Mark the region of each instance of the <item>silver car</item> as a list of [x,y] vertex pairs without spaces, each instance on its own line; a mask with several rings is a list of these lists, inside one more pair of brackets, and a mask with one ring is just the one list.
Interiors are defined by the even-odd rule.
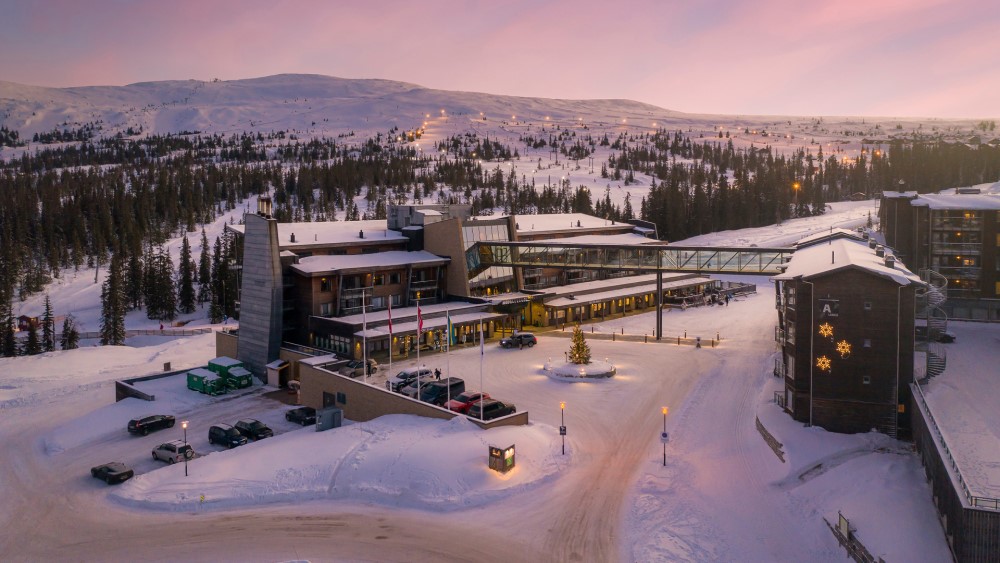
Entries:
[[195,453],[191,446],[180,440],[173,440],[173,441],[161,444],[152,450],[152,456],[154,460],[164,461],[170,464],[192,459]]

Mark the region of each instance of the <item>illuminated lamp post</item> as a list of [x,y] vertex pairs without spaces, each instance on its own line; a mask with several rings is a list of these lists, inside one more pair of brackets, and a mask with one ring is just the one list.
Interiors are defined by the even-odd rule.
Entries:
[[[186,433],[188,425],[188,421],[185,420],[181,423],[183,431],[183,437],[185,446],[188,445]],[[185,476],[188,477],[188,452],[186,448],[184,453],[185,467]]]
[[565,402],[560,402],[561,416],[560,434],[562,438],[562,455],[565,455],[565,445],[566,427],[564,423],[564,418]]
[[663,444],[663,466],[666,467],[666,447],[668,436],[666,429],[666,420],[668,412],[668,407],[662,407],[663,421],[663,430],[661,436],[661,440]]

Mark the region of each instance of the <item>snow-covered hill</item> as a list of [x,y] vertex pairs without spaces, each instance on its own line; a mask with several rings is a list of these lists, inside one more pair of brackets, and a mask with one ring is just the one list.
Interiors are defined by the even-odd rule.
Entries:
[[[499,138],[534,125],[586,126],[591,133],[604,130],[681,130],[691,136],[710,139],[722,132],[732,135],[736,146],[768,145],[780,150],[824,147],[824,153],[843,152],[848,156],[866,139],[870,141],[918,132],[965,140],[976,134],[977,121],[899,118],[750,116],[732,116],[682,113],[630,100],[567,100],[493,95],[484,93],[444,91],[396,81],[369,79],[348,79],[317,75],[285,74],[266,77],[227,81],[174,80],[117,86],[47,88],[0,81],[0,125],[20,131],[22,139],[58,128],[101,122],[103,136],[141,128],[144,134],[195,131],[214,133],[284,130],[315,136],[335,136],[353,131],[362,138],[395,127],[412,128],[431,118],[441,134],[473,130]],[[983,141],[995,138],[992,132]]]

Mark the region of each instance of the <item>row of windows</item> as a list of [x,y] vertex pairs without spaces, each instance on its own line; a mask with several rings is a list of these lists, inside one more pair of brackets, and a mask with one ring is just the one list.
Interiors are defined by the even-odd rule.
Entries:
[[[381,273],[371,275],[371,281],[373,286],[381,286],[386,285],[387,280],[389,285],[397,285],[401,283],[401,272],[388,273],[390,274]],[[345,289],[350,289],[369,286],[364,285],[365,280],[365,276],[348,276],[344,278],[344,285]],[[332,285],[334,280],[331,278],[324,277],[320,279],[320,292],[328,292],[332,291]]]

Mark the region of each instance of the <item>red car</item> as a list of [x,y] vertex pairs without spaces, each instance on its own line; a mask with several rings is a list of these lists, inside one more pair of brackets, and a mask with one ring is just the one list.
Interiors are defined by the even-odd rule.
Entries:
[[460,394],[449,401],[445,404],[445,408],[451,411],[463,414],[467,414],[472,404],[483,399],[489,399],[490,395],[487,393],[474,392],[468,391]]

